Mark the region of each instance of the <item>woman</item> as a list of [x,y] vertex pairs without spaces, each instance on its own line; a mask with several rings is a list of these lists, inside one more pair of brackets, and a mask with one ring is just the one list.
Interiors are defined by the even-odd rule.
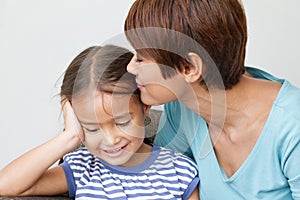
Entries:
[[136,81],[141,93],[142,102],[151,105],[166,103],[159,130],[155,140],[156,145],[167,146],[194,158],[198,167],[200,182],[200,199],[300,199],[300,111],[300,89],[293,86],[286,80],[276,78],[264,71],[254,68],[244,67],[247,32],[246,17],[243,8],[238,0],[136,0],[129,12],[125,22],[126,37],[137,52],[127,68],[129,72],[136,75]]

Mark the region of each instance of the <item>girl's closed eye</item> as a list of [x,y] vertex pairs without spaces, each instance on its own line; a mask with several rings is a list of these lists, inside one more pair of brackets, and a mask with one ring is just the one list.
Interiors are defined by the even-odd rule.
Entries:
[[119,126],[123,127],[129,125],[131,121],[131,118],[130,120],[123,122],[116,122],[116,125]]
[[98,128],[93,128],[95,129],[89,128],[84,127],[84,130],[89,133],[95,134],[96,133],[101,129]]

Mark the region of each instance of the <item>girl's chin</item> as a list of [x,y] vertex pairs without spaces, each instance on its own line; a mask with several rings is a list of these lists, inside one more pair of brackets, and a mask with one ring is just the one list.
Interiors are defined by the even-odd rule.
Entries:
[[124,156],[120,159],[114,159],[102,158],[102,159],[111,165],[120,166],[128,166],[131,164],[127,162],[131,159],[129,157],[127,160],[125,156]]
[[133,155],[125,150],[122,150],[114,153],[114,152],[107,153],[102,150],[97,152],[94,154],[94,155],[103,160],[111,165],[121,166],[125,166],[129,164],[130,165],[128,162]]

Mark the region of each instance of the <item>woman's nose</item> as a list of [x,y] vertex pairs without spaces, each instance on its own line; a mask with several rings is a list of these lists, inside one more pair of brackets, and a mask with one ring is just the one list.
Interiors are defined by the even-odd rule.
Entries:
[[127,71],[132,74],[135,75],[137,75],[137,71],[138,65],[135,60],[135,58],[136,60],[135,55],[131,60],[127,66]]

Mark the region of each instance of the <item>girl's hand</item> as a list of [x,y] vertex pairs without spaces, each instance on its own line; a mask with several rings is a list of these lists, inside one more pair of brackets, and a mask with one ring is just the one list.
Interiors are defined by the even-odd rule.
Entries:
[[13,161],[0,171],[0,196],[17,196],[48,195],[54,195],[64,193],[68,191],[68,187],[64,172],[61,166],[59,166],[49,169],[57,161],[66,154],[78,147],[83,140],[83,130],[71,106],[70,102],[67,100],[62,102],[63,113],[65,126],[65,130],[60,134],[56,135],[55,137],[27,152]]
[[77,147],[82,143],[84,142],[84,133],[80,123],[79,122],[69,101],[66,98],[66,100],[62,102],[62,108],[63,112],[65,129],[64,132],[70,134],[72,134],[78,137],[78,145]]

